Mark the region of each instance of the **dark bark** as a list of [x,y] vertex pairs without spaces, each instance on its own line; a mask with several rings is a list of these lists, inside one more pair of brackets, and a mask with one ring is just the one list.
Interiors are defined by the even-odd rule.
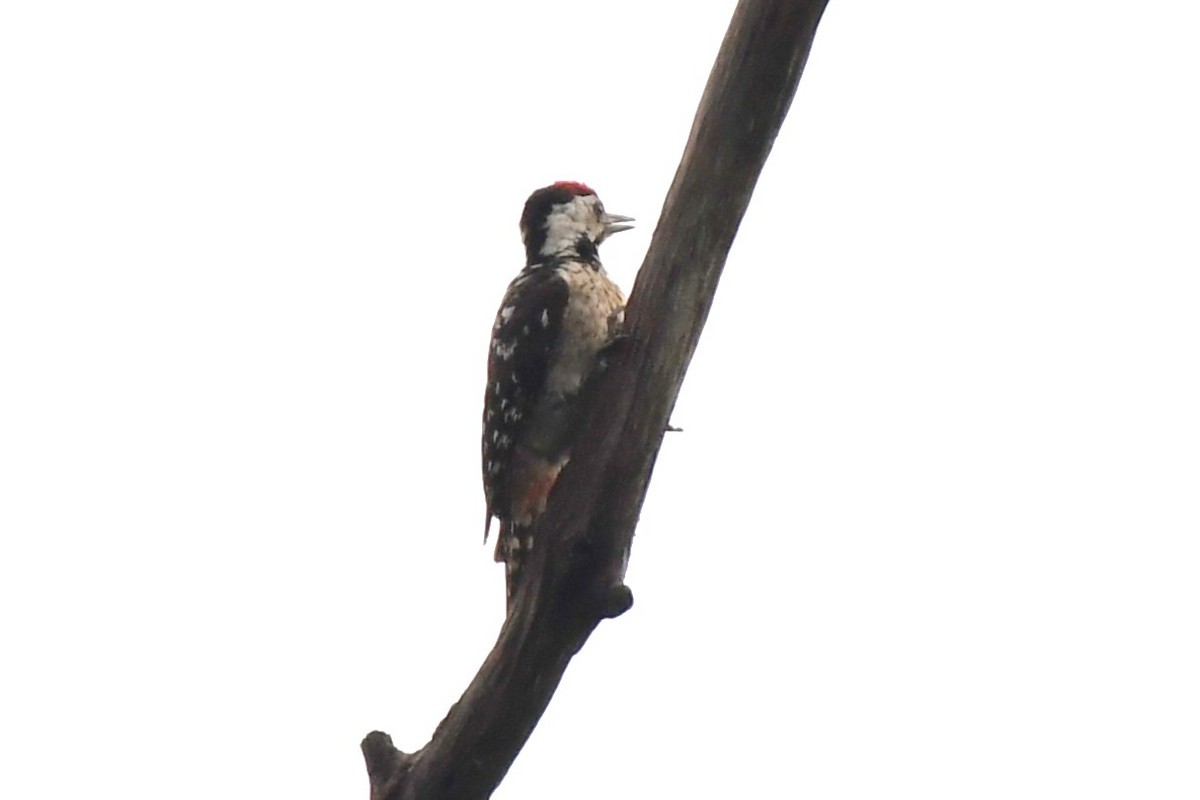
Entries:
[[685,150],[627,308],[627,337],[609,356],[609,367],[595,382],[584,435],[555,488],[547,512],[536,524],[535,542],[514,603],[494,647],[461,699],[453,706],[426,746],[412,755],[399,752],[385,733],[373,732],[362,743],[374,800],[484,800],[494,791],[542,715],[570,661],[602,619],[621,615],[633,602],[623,580],[633,534],[670,414],[708,313],[724,263],[758,177],[791,101],[827,0],[743,0],[738,5],[711,74]]

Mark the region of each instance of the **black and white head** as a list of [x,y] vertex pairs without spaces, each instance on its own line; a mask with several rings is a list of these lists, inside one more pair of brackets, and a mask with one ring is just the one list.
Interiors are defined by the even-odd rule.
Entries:
[[552,256],[573,255],[589,260],[595,259],[598,245],[613,233],[630,229],[632,218],[606,212],[596,193],[586,185],[578,182],[560,181],[536,191],[527,199],[520,222],[520,228],[527,255],[527,263],[532,264]]

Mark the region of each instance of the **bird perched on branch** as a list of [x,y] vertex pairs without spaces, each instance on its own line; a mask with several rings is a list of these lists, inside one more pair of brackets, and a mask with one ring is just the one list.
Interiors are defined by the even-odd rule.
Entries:
[[489,350],[483,421],[482,460],[486,505],[485,542],[494,516],[500,523],[495,560],[505,562],[508,601],[511,606],[522,561],[532,546],[531,524],[544,510],[550,493],[578,438],[580,391],[623,322],[624,296],[602,267],[597,248],[611,234],[631,228],[629,217],[607,213],[595,192],[580,182],[559,182],[533,192],[524,207],[519,225],[526,252],[526,266],[509,285],[494,322]]

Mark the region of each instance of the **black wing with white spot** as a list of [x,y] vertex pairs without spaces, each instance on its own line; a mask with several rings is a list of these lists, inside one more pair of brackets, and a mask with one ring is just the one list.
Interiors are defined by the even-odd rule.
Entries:
[[545,382],[548,369],[561,329],[570,289],[552,264],[535,264],[524,269],[509,285],[494,323],[488,359],[488,380],[484,406],[482,452],[483,477],[489,526],[492,517],[504,514],[511,505],[510,480],[512,453]]

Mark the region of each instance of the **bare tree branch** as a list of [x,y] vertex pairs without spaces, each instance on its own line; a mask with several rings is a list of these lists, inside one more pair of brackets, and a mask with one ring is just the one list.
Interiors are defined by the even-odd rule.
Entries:
[[532,551],[512,608],[493,649],[461,699],[451,709],[426,746],[412,755],[399,752],[385,733],[373,732],[362,743],[374,800],[483,800],[493,793],[543,713],[569,663],[601,619],[618,616],[630,607],[633,595],[622,583],[634,530],[672,408],[709,311],[721,272],[756,182],[793,97],[827,0],[741,0],[722,44],[656,230],[626,309],[628,338],[610,356],[610,366],[591,388],[586,431],[554,489],[547,512],[537,523]]

